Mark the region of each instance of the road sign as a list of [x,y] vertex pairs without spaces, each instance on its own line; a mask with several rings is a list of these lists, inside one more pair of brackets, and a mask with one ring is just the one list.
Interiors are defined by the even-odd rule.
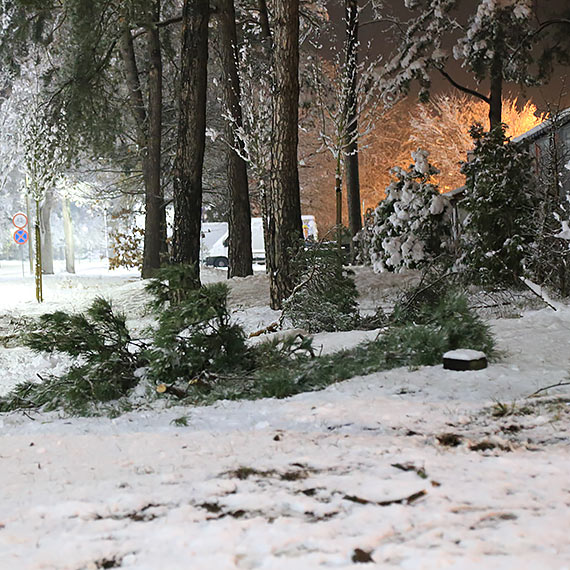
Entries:
[[28,232],[24,229],[20,228],[15,231],[13,238],[14,236],[14,241],[18,244],[25,244],[28,240]]
[[24,228],[28,224],[28,220],[27,216],[23,213],[21,212],[17,212],[13,217],[12,222],[13,220],[13,225],[18,228]]

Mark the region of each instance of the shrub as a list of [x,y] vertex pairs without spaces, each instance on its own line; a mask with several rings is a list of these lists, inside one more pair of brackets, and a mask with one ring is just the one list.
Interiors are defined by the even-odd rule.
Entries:
[[296,261],[299,273],[298,282],[292,294],[284,303],[283,316],[289,318],[294,326],[303,328],[310,333],[325,331],[350,330],[354,328],[358,320],[357,298],[358,294],[350,271],[343,266],[343,253],[337,247],[318,244],[300,253]]
[[110,237],[112,244],[113,254],[109,259],[109,269],[116,269],[120,267],[142,269],[143,259],[143,252],[144,230],[137,227],[132,227],[129,231],[125,232],[116,231],[111,233]]
[[505,124],[485,133],[481,125],[474,125],[470,131],[474,141],[474,150],[468,162],[464,163],[462,170],[466,177],[466,197],[461,204],[468,214],[464,224],[461,247],[463,252],[461,263],[471,272],[473,281],[479,283],[514,283],[523,272],[523,264],[536,234],[535,216],[536,212],[532,189],[533,179],[531,158],[528,152],[517,145],[511,143],[505,134]]
[[419,149],[411,155],[414,161],[407,171],[398,167],[391,170],[396,179],[386,188],[386,197],[378,206],[357,239],[362,251],[361,259],[370,258],[375,271],[379,272],[421,268],[445,252],[451,235],[451,210],[447,198],[439,193],[436,185],[431,182],[432,177],[439,172],[428,162],[428,153]]

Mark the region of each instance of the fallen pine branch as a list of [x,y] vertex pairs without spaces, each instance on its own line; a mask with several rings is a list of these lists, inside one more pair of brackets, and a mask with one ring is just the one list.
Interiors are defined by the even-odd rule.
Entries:
[[279,322],[275,322],[268,325],[269,326],[263,328],[256,331],[254,331],[249,334],[249,338],[257,337],[262,335],[264,334],[276,332],[279,328]]
[[406,472],[410,471],[414,471],[417,475],[423,479],[427,479],[427,474],[424,468],[415,466],[414,464],[409,462],[404,464],[398,463],[391,464],[392,467],[399,469]]
[[557,311],[557,309],[547,298],[542,292],[542,288],[537,285],[529,280],[519,276],[519,280],[536,296],[540,299],[548,306],[555,311]]

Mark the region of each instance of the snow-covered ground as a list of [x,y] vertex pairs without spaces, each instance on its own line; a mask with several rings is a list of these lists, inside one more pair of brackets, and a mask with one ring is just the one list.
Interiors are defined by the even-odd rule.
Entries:
[[[567,380],[570,367],[570,307],[527,312],[523,317],[491,322],[504,358],[479,372],[454,372],[438,367],[398,369],[349,380],[324,390],[281,400],[221,402],[212,407],[147,409],[115,418],[60,418],[55,414],[0,414],[0,570],[125,568],[179,570],[358,568],[365,561],[380,568],[480,570],[495,569],[570,570],[570,391],[566,385],[527,398],[538,389]],[[0,336],[17,324],[19,318],[58,308],[82,310],[95,295],[111,296],[136,328],[146,320],[141,285],[135,273],[106,274],[96,267],[80,265],[77,276],[61,274],[45,278],[45,304],[37,306],[31,278],[22,278],[19,265],[0,262]],[[264,274],[231,281],[231,304],[248,331],[271,323],[278,315],[267,307],[268,291]],[[0,349],[0,391],[47,368],[59,370],[64,362],[29,353],[9,340]],[[387,302],[402,279],[357,272],[364,309]],[[358,343],[367,333],[319,334],[316,340],[327,351]],[[206,270],[204,281],[224,278],[222,270]]]

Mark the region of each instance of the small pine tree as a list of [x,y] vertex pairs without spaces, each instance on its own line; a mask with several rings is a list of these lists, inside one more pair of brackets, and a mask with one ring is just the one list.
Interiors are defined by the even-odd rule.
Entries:
[[486,283],[512,283],[522,274],[523,264],[535,235],[533,219],[536,210],[533,195],[533,178],[531,158],[529,152],[510,142],[505,133],[506,125],[502,125],[486,133],[481,125],[474,125],[470,131],[475,143],[471,159],[463,165],[462,170],[466,177],[466,197],[462,204],[468,215],[464,223],[461,249],[463,253],[461,262],[474,277],[475,282]]
[[414,162],[407,170],[396,167],[392,171],[396,178],[386,189],[386,197],[374,211],[372,223],[364,232],[371,232],[371,239],[359,238],[363,243],[370,243],[370,257],[375,271],[379,272],[421,268],[445,252],[450,238],[451,226],[450,220],[451,210],[447,198],[438,192],[438,187],[430,181],[439,171],[428,162],[429,153],[420,149],[411,154]]

